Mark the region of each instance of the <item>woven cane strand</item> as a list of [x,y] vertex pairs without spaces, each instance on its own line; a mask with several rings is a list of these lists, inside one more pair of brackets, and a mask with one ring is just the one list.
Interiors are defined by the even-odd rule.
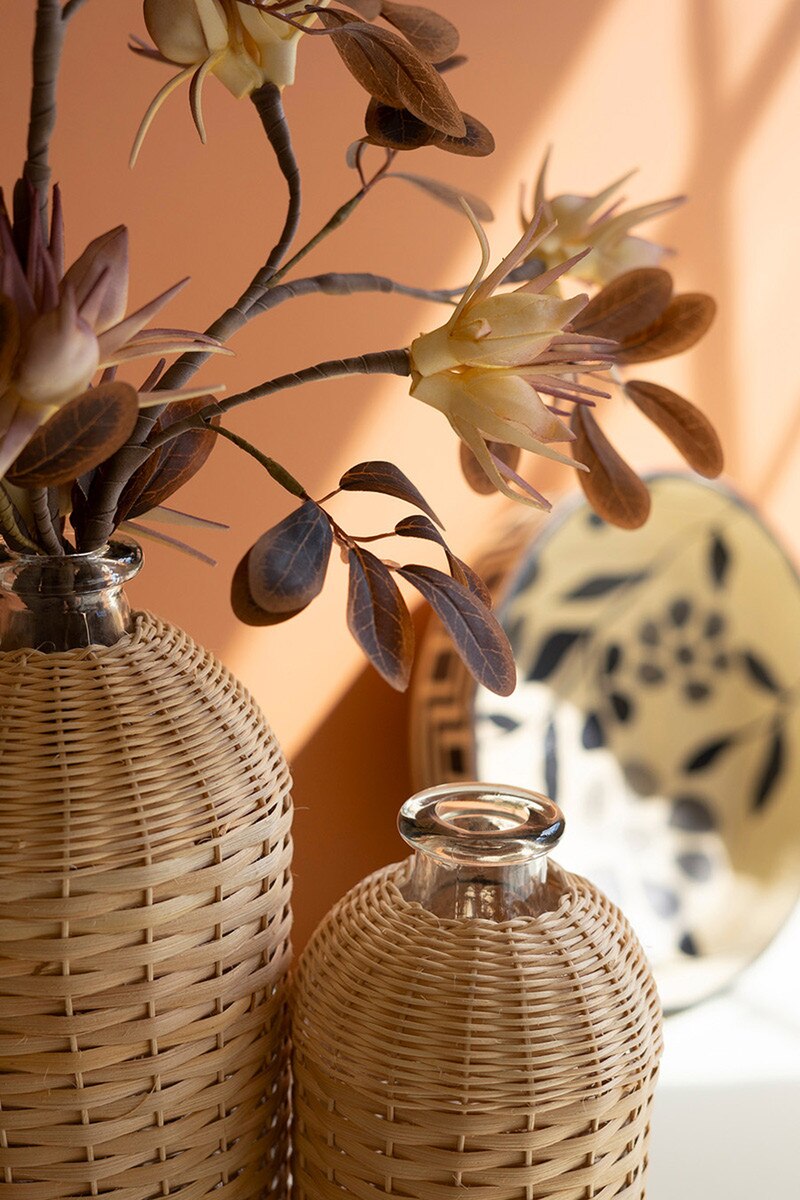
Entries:
[[387,1196],[418,1200],[611,1200],[642,1200],[650,1110],[661,1047],[660,1006],[644,956],[628,924],[615,907],[584,880],[560,872],[564,892],[557,911],[501,923],[484,920],[444,920],[403,898],[398,888],[408,867],[402,863],[370,877],[350,893],[321,925],[302,958],[293,992],[295,1151],[295,1200],[335,1200]]
[[49,654],[23,650],[0,655],[0,1172],[4,1200],[50,1200],[93,1196],[129,1200],[283,1197],[286,1177],[286,1033],[284,981],[288,964],[291,808],[288,771],[277,744],[247,691],[210,655],[179,630],[140,613],[134,632],[113,646]]

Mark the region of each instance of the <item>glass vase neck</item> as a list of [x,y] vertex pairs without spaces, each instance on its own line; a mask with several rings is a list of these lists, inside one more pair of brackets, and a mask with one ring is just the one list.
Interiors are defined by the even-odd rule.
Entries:
[[0,650],[32,649],[50,653],[82,648],[93,645],[111,646],[132,629],[132,614],[123,588],[138,572],[142,563],[142,552],[136,541],[119,536],[106,546],[96,551],[58,556],[17,554],[5,548],[0,549]]
[[516,788],[479,782],[433,787],[411,797],[401,808],[398,824],[402,838],[415,850],[409,877],[401,889],[404,899],[415,901],[440,917],[501,920],[534,915],[558,907],[562,890],[557,879],[548,870],[548,853],[559,842],[564,830],[564,817],[557,805],[543,795]]

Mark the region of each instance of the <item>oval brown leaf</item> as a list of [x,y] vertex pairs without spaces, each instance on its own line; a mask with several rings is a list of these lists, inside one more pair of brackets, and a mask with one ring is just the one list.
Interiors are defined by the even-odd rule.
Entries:
[[421,121],[406,109],[395,108],[379,102],[373,98],[368,107],[365,118],[365,129],[371,140],[376,144],[397,150],[412,150],[429,144],[435,136],[435,131],[428,125]]
[[8,297],[0,294],[0,393],[6,387],[10,379],[14,363],[20,343],[20,332],[19,319],[16,306]]
[[237,619],[248,626],[261,627],[278,624],[290,619],[303,609],[295,611],[269,612],[259,607],[251,597],[249,579],[249,563],[250,551],[248,551],[239,562],[232,578],[230,596],[231,607]]
[[408,687],[414,651],[414,631],[412,619],[404,600],[387,566],[377,557],[361,547],[355,547],[349,551],[349,583],[347,613],[347,627],[381,676],[396,690],[403,691]]
[[436,63],[436,69],[440,74],[444,74],[465,64],[468,60],[467,56],[463,55],[455,54],[442,61]]
[[472,591],[488,609],[492,607],[491,595],[485,583],[476,571],[452,552],[446,542],[441,532],[428,517],[418,514],[404,518],[395,525],[395,532],[400,536],[418,538],[436,543],[444,550],[452,577]]
[[358,464],[346,471],[339,481],[339,487],[344,490],[374,492],[393,496],[408,502],[427,514],[433,522],[443,528],[442,523],[417,488],[400,469],[388,461],[376,460]]
[[659,319],[647,328],[625,338],[614,356],[616,363],[625,364],[652,361],[680,353],[694,346],[705,334],[713,321],[716,311],[716,304],[712,297],[698,293],[688,293],[674,297]]
[[[205,463],[214,447],[217,437],[209,428],[188,431],[159,447],[132,475],[121,495],[115,521],[135,518],[163,503],[198,472]],[[195,415],[214,402],[214,397],[210,395],[171,403],[153,427],[153,433],[160,433],[184,418]]]
[[721,473],[724,464],[722,447],[715,429],[706,416],[689,401],[665,387],[645,381],[634,380],[625,383],[625,392],[643,413],[669,438],[692,468],[706,478],[715,478]]
[[45,425],[41,426],[7,473],[10,482],[20,487],[47,487],[70,483],[108,458],[126,442],[136,425],[139,411],[138,394],[132,386],[119,382],[109,382],[90,389],[61,408]]
[[465,133],[458,135],[435,134],[434,141],[436,146],[449,152],[472,157],[482,157],[491,154],[495,148],[495,140],[488,128],[480,121],[469,114],[461,112],[465,127]]
[[348,0],[348,7],[359,14],[364,19],[370,21],[377,19],[380,16],[383,5],[381,0]]
[[331,525],[323,510],[312,500],[308,500],[260,537],[249,552],[248,573],[250,595],[258,607],[272,613],[287,613],[293,615],[309,605],[323,588],[333,542]]
[[324,26],[332,31],[332,39],[345,65],[360,85],[380,102],[395,108],[406,108],[417,118],[444,134],[462,137],[466,130],[464,119],[446,85],[436,70],[405,41],[391,31],[362,22],[353,22],[350,14],[337,9],[319,10],[317,15]]
[[382,17],[400,31],[411,45],[425,58],[434,63],[441,63],[455,53],[460,40],[458,30],[450,21],[432,10],[421,6],[397,3],[392,0],[383,0],[381,11]]
[[516,669],[512,652],[506,635],[496,618],[467,587],[435,568],[410,563],[398,572],[420,592],[436,613],[447,630],[460,657],[478,682],[496,694],[509,696],[516,685]]
[[571,427],[576,436],[573,446],[574,458],[589,468],[589,473],[578,472],[580,483],[592,508],[609,523],[623,528],[634,529],[644,524],[650,512],[650,495],[644,483],[613,447],[603,433],[593,415],[583,405],[572,410]]
[[[473,490],[479,494],[486,495],[494,494],[497,490],[496,486],[486,474],[475,455],[465,443],[460,442],[460,465],[466,481]],[[519,448],[503,443],[491,441],[486,443],[489,452],[498,458],[513,470],[517,468],[521,453]]]
[[574,319],[571,326],[578,332],[620,341],[650,326],[662,316],[672,297],[673,283],[670,273],[660,268],[640,268],[622,274],[603,287]]

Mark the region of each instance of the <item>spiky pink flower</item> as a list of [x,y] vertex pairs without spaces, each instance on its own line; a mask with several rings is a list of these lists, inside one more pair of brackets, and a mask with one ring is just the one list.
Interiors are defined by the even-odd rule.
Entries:
[[[60,193],[55,188],[50,239],[46,243],[34,204],[27,206],[25,229],[12,223],[0,193],[0,478],[35,433],[57,410],[86,391],[98,372],[143,356],[161,356],[192,350],[219,352],[224,348],[214,339],[189,330],[144,328],[188,280],[183,280],[126,317],[129,269],[127,229],[121,225],[93,240],[65,273],[63,265],[64,236]],[[208,394],[209,388],[140,393],[140,405],[164,404],[178,398]]]

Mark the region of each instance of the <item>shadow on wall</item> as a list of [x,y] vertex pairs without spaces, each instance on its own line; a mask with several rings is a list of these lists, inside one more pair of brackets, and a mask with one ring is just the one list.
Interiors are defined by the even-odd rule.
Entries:
[[[787,530],[791,505],[791,471],[800,443],[800,415],[791,383],[772,359],[765,373],[756,374],[749,351],[769,327],[778,346],[783,335],[775,317],[784,268],[774,254],[781,246],[781,233],[765,226],[771,204],[777,204],[776,222],[783,219],[791,173],[769,140],[786,138],[787,92],[800,44],[800,5],[774,0],[755,17],[743,4],[710,0],[703,4],[683,3],[672,15],[685,47],[670,74],[682,76],[687,114],[675,112],[670,131],[682,138],[679,186],[696,201],[663,223],[663,240],[680,247],[679,279],[719,297],[720,310],[713,334],[678,371],[690,370],[691,394],[722,427],[729,474],[797,548],[797,531]],[[296,759],[298,801],[313,808],[298,817],[298,946],[302,945],[310,924],[324,912],[323,892],[332,900],[364,873],[398,856],[393,817],[408,788],[408,765],[404,754],[409,702],[392,695],[373,677],[363,673],[344,699],[339,710],[314,733]],[[536,46],[531,54],[528,104],[535,115],[520,141],[559,126],[559,96],[580,90],[574,74],[589,68],[612,24],[616,29],[641,20],[642,8],[623,0],[603,4],[538,6]],[[634,423],[615,410],[624,435],[619,442],[640,466],[649,456],[663,466],[647,446],[637,456]],[[514,72],[520,64],[511,62],[506,76],[505,113],[519,111]],[[477,45],[476,5],[462,5],[457,19]],[[338,753],[349,763],[352,778],[342,771],[325,775],[325,756]],[[748,177],[765,155],[769,169],[757,196]],[[482,52],[495,61],[499,29],[488,32]],[[744,235],[758,240],[757,227],[765,239],[755,259],[748,257]],[[505,145],[495,165],[506,173],[514,168]],[[576,131],[562,121],[566,152]],[[491,107],[485,76],[479,99]],[[769,298],[766,309],[753,308],[760,293]],[[507,114],[496,122],[501,135],[510,124]],[[639,98],[646,109],[655,99],[646,94]],[[603,98],[598,96],[598,119],[602,120]],[[768,412],[762,403],[766,395],[772,397]],[[664,65],[654,63],[654,81]],[[761,414],[754,432],[755,411]]]
[[407,740],[407,697],[389,689],[372,668],[367,666],[292,761],[294,802],[295,886],[300,902],[294,905],[294,945],[299,951],[332,904],[360,879],[381,866],[405,857],[407,850],[396,831],[396,812],[412,790],[407,755],[402,752]]

